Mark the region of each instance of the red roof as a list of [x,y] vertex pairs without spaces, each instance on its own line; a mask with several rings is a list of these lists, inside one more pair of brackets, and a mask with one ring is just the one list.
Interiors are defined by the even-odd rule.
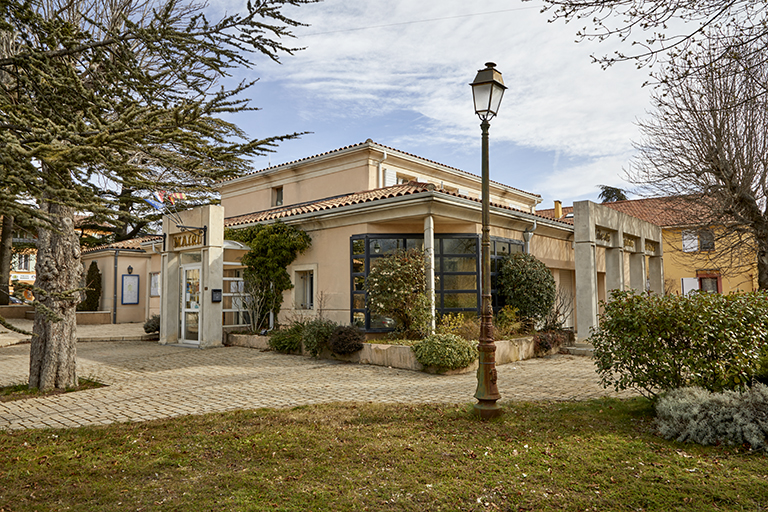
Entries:
[[[432,184],[413,182],[383,188],[332,197],[309,202],[279,207],[228,218],[225,219],[225,227],[231,227],[286,218],[298,215],[329,210],[351,205],[376,201],[384,199],[432,192],[436,192],[474,201],[480,203],[480,199],[462,195],[437,188]],[[504,205],[493,203],[492,206],[536,216],[538,215]]]
[[104,245],[97,246],[83,250],[82,253],[84,254],[107,250],[126,250],[143,251],[141,245],[150,242],[158,242],[162,241],[162,235],[149,235],[143,237],[131,239]]
[[[681,197],[658,197],[654,198],[635,199],[622,201],[600,203],[602,205],[662,227],[674,227],[707,224],[708,209],[693,199],[685,199]],[[536,210],[539,215],[554,219],[554,209]],[[573,206],[562,207],[564,216],[573,212]],[[573,218],[562,217],[559,220],[573,224]]]

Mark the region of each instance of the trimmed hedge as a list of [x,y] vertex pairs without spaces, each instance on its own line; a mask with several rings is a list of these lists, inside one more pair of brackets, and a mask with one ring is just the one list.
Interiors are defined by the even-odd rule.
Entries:
[[605,303],[599,326],[590,339],[594,347],[594,356],[603,386],[620,390],[635,388],[646,396],[653,397],[660,392],[690,386],[696,386],[715,392],[730,389],[744,388],[761,369],[761,359],[766,355],[768,335],[768,294],[761,292],[725,295],[697,293],[687,296],[670,295],[664,296],[638,295],[631,291],[613,291],[609,302]]
[[530,254],[524,253],[513,253],[504,258],[500,263],[498,281],[498,287],[505,300],[507,305],[517,309],[519,316],[525,319],[536,321],[543,319],[549,314],[554,304],[556,295],[556,284],[550,270],[540,261]]
[[478,351],[475,344],[459,336],[452,334],[434,334],[427,337],[423,340],[415,344],[412,348],[416,356],[417,361],[424,366],[431,366],[448,370],[452,370],[466,367],[478,359]]

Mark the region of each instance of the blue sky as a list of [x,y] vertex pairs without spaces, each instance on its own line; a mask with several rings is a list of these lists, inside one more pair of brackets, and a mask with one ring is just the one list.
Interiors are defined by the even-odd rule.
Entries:
[[[253,138],[295,132],[313,132],[281,145],[275,154],[253,161],[256,168],[283,163],[363,141],[367,139],[477,174],[480,166],[480,124],[473,112],[470,83],[486,61],[495,61],[508,87],[498,117],[491,122],[491,179],[543,196],[540,208],[549,208],[557,198],[570,205],[574,200],[597,199],[599,184],[629,188],[622,175],[633,155],[632,142],[640,137],[635,121],[650,109],[650,88],[641,87],[649,72],[626,62],[603,71],[589,56],[615,51],[615,41],[575,43],[576,24],[551,23],[538,2],[431,0],[329,0],[287,11],[293,17],[310,25],[293,30],[297,38],[289,43],[307,48],[291,56],[284,56],[280,65],[258,57],[255,66],[235,78],[260,78],[248,95],[259,112],[238,114],[233,120]],[[240,10],[240,5],[233,0],[230,4],[217,2],[212,9]]]

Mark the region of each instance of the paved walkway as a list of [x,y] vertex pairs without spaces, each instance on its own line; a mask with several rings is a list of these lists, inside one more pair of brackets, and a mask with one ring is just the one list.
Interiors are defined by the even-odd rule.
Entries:
[[[48,397],[0,403],[0,429],[53,428],[147,420],[238,409],[292,407],[302,405],[334,402],[435,403],[472,403],[477,378],[474,373],[454,376],[440,376],[405,370],[321,360],[238,347],[226,347],[203,350],[160,345],[152,342],[124,341],[120,342],[94,342],[78,344],[78,369],[80,377],[91,377],[109,386],[101,388]],[[605,396],[632,396],[628,393],[618,394],[600,387],[591,359],[579,356],[558,355],[498,366],[499,388],[503,401],[526,400],[583,400]],[[0,348],[0,385],[24,382],[28,378],[29,343]]]
[[[77,326],[78,337],[79,341],[123,341],[146,340],[153,337],[144,333],[143,323],[125,323],[114,325],[110,324],[82,325]],[[0,347],[21,343],[30,339],[29,335],[19,333],[8,329],[0,324]],[[31,332],[33,328],[33,321],[24,319],[8,319],[8,322],[12,325],[26,331]]]

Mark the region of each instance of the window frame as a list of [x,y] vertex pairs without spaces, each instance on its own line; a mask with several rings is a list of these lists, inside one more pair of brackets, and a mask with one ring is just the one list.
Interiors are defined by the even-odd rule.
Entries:
[[[435,235],[435,308],[437,314],[456,313],[480,313],[482,293],[480,276],[481,272],[481,236],[473,233],[442,233]],[[414,240],[420,241],[423,248],[423,233],[400,234],[376,233],[354,235],[350,237],[350,322],[363,328],[368,332],[391,332],[393,327],[372,326],[374,322],[366,306],[367,300],[364,285],[374,259],[386,256],[390,252],[372,254],[374,240],[397,240],[393,250],[398,250],[412,248]],[[496,268],[495,260],[500,259],[508,254],[497,253],[498,244],[506,244],[510,252],[520,252],[524,251],[524,241],[497,237],[491,237],[492,280],[495,284]],[[445,289],[446,276],[475,276],[475,284],[473,288]],[[465,239],[474,241],[473,252],[445,252],[445,240]],[[474,295],[474,307],[446,307],[446,295],[465,295]],[[474,260],[473,270],[446,270],[448,258]],[[493,305],[495,310],[503,306],[503,298],[497,296],[496,291],[492,286]],[[362,252],[356,252],[356,242],[361,243]],[[513,251],[513,245],[519,248]],[[355,271],[356,263],[359,268]]]

